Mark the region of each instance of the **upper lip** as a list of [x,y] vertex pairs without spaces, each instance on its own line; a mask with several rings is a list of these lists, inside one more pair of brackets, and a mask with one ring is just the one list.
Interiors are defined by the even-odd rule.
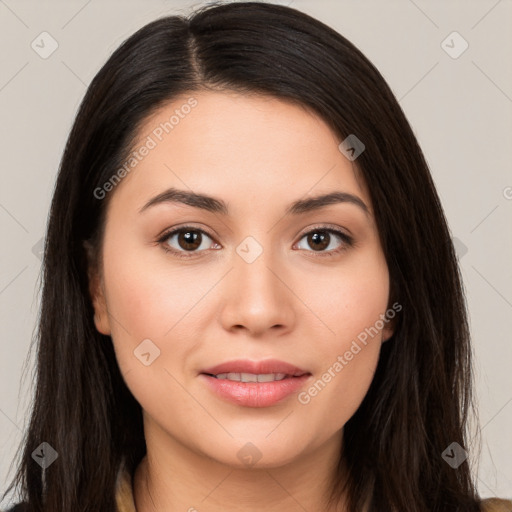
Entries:
[[310,373],[309,372],[289,363],[275,359],[270,359],[259,361],[243,360],[240,359],[229,361],[202,370],[201,373],[216,375],[223,373],[240,373],[263,374],[282,373],[293,376],[299,376]]

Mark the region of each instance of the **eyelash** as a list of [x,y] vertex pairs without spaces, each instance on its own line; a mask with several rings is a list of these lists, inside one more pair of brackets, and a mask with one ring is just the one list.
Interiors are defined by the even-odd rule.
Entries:
[[[299,241],[306,237],[308,235],[319,232],[333,234],[339,237],[343,243],[338,249],[327,251],[306,251],[316,253],[314,257],[330,257],[335,256],[343,252],[349,248],[355,245],[354,239],[350,236],[340,230],[325,226],[317,226],[302,234]],[[198,232],[207,236],[213,240],[213,237],[205,231],[199,228],[192,226],[182,226],[182,227],[168,231],[161,236],[157,241],[167,253],[171,253],[179,258],[190,258],[203,251],[178,251],[169,247],[166,243],[172,236],[178,233],[189,231]]]

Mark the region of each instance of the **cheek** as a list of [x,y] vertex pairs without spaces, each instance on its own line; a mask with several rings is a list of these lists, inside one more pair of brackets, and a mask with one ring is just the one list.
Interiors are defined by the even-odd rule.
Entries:
[[174,404],[180,404],[180,412],[184,417],[195,412],[193,402],[184,397],[182,366],[201,339],[200,332],[194,332],[198,323],[193,321],[201,308],[196,306],[211,286],[209,277],[196,274],[190,268],[175,270],[156,267],[134,251],[129,257],[117,258],[112,252],[111,266],[105,265],[105,274],[108,304],[111,315],[111,335],[119,368],[125,379],[126,384],[135,398],[152,417],[167,418]]
[[302,295],[311,311],[315,313],[311,325],[316,324],[310,338],[314,340],[315,352],[321,363],[317,369],[316,378],[298,399],[299,403],[309,410],[311,418],[322,418],[334,431],[349,420],[361,403],[369,388],[378,362],[381,347],[382,329],[385,324],[382,319],[388,304],[389,282],[388,270],[384,260],[373,257],[366,259],[361,256],[358,261],[339,269],[334,278],[332,273],[315,275],[315,286],[308,293],[303,288]]
[[[142,363],[134,357],[134,352],[144,340],[150,340],[156,346],[160,353],[154,364],[159,367],[167,357],[165,343],[184,335],[193,340],[195,323],[189,321],[195,312],[195,308],[214,283],[211,276],[206,275],[196,267],[171,265],[160,253],[158,258],[151,257],[157,252],[156,248],[152,249],[130,246],[129,242],[111,237],[104,248],[104,269],[107,304],[110,315],[110,323],[113,342],[121,369],[125,371]],[[172,358],[180,358],[183,344],[175,343],[173,347]]]
[[[351,348],[349,343],[333,352],[329,361],[324,368],[297,397],[298,407],[302,408],[301,415],[304,419],[304,429],[307,423],[311,429],[324,432],[327,438],[342,428],[356,412],[367,393],[372,381],[379,357],[380,342],[376,339],[372,345],[364,346],[360,344],[359,348],[354,344]],[[351,355],[347,357],[347,351]]]
[[340,353],[350,349],[352,340],[367,341],[373,338],[380,340],[382,327],[381,316],[386,312],[389,296],[389,274],[384,258],[377,253],[368,252],[356,255],[335,270],[319,272],[306,281],[302,280],[300,295],[317,318],[319,326],[323,326],[322,336],[318,336],[315,345],[320,345],[323,353],[332,357],[333,350]]

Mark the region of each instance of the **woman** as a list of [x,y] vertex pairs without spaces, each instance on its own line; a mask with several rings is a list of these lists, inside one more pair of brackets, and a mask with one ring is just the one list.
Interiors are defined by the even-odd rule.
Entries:
[[92,81],[73,126],[59,171],[46,237],[36,399],[21,463],[13,485],[22,489],[20,510],[45,511],[268,510],[352,511],[509,511],[512,501],[479,499],[466,457],[475,444],[467,432],[467,416],[473,406],[470,340],[462,284],[447,224],[428,167],[407,120],[380,73],[350,42],[325,25],[292,8],[262,3],[234,3],[207,7],[187,19],[172,15],[146,25],[120,46]]

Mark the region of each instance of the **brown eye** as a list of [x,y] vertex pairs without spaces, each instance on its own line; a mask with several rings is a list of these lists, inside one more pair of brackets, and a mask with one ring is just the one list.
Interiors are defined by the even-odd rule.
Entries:
[[[297,248],[317,253],[320,256],[328,256],[335,255],[350,247],[354,244],[352,237],[336,229],[318,228],[305,233],[302,237]],[[307,247],[301,246],[302,240],[306,240]]]
[[202,237],[201,233],[196,231],[183,231],[178,234],[177,242],[179,246],[185,250],[195,250],[201,245]]
[[213,239],[201,229],[189,227],[182,227],[165,234],[159,241],[163,246],[166,251],[176,253],[181,256],[188,252],[192,254],[202,252],[212,247]]
[[319,250],[323,250],[329,246],[330,239],[330,235],[327,231],[322,232],[318,231],[307,235],[307,239],[309,246],[313,248],[315,251]]

